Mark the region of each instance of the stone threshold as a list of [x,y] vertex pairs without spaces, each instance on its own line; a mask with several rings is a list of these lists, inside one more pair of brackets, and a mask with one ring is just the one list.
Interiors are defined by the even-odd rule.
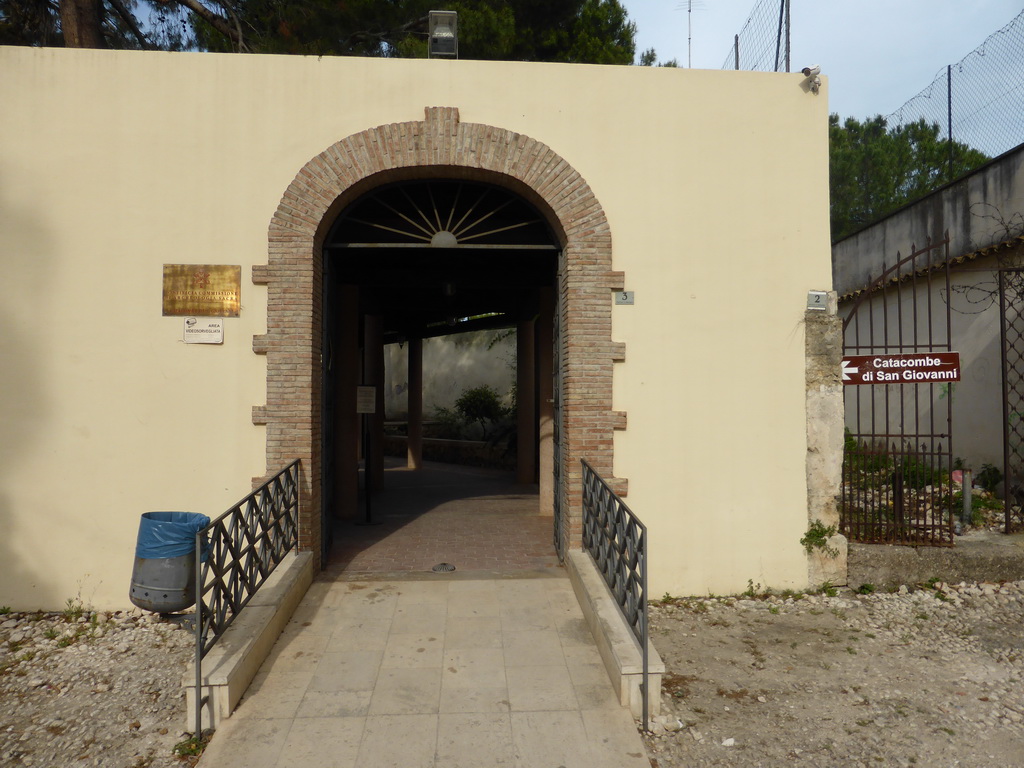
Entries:
[[[643,669],[641,648],[589,553],[579,550],[573,550],[566,554],[565,564],[578,601],[595,641],[612,684],[623,707],[628,707],[635,718],[642,717],[642,692]],[[660,714],[662,678],[665,666],[652,642],[648,639],[648,713],[651,718]]]
[[[229,717],[270,652],[313,580],[313,557],[311,552],[291,552],[286,556],[235,619],[204,659],[202,665],[202,693],[207,699],[202,712],[202,727],[216,729],[221,722]],[[193,663],[183,677],[183,687],[186,693],[186,731],[191,732],[195,725],[195,667]]]

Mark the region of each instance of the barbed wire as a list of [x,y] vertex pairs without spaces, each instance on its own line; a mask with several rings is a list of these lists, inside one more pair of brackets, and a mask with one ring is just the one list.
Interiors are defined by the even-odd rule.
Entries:
[[789,71],[790,61],[790,0],[759,0],[739,33],[735,36],[732,48],[721,68],[726,69],[749,70],[776,72]]
[[956,142],[978,150],[991,157],[1001,154],[1024,141],[1024,9],[1012,21],[989,36],[984,42],[958,62],[941,69],[931,84],[886,118],[889,127],[900,127],[923,119],[930,124],[938,124],[943,140],[951,137]]

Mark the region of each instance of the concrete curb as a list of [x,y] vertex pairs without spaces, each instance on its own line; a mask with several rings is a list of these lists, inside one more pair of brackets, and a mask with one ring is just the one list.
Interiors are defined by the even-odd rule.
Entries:
[[[565,564],[575,593],[621,705],[629,708],[634,717],[642,717],[642,654],[640,644],[629,628],[613,597],[589,554],[578,550],[567,553]],[[662,675],[666,668],[653,644],[648,639],[648,668],[649,680],[648,701],[649,717],[660,713]]]
[[920,547],[851,543],[849,549],[849,570],[848,583],[852,588],[868,582],[882,589],[921,583],[933,578],[950,583],[1015,581],[1024,578],[1024,534],[1005,535],[998,533],[985,532],[956,539],[954,547]]
[[[312,582],[313,576],[313,557],[311,552],[293,553],[287,555],[203,660],[203,695],[208,697],[202,713],[204,729],[215,728],[230,715],[263,663]],[[186,694],[186,730],[192,732],[195,724],[195,667],[193,663],[183,677],[183,684]]]

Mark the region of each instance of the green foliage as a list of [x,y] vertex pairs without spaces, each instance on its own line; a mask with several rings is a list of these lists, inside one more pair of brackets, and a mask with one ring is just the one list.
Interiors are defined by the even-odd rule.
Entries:
[[192,737],[177,743],[174,748],[173,752],[180,758],[192,757],[202,755],[209,741],[209,733],[205,732],[199,737]]
[[466,423],[477,422],[486,437],[488,433],[488,425],[492,427],[508,415],[508,409],[503,405],[500,395],[490,385],[483,385],[465,390],[455,402],[455,409]]
[[675,58],[664,62],[658,62],[656,50],[652,47],[642,52],[637,63],[641,66],[653,66],[675,68],[680,67],[679,63]]
[[856,591],[859,594],[867,595],[872,594],[877,590],[874,584],[869,583],[865,583],[860,585]]
[[944,479],[946,473],[942,470],[920,460],[913,453],[901,457],[900,466],[902,473],[904,486],[919,489],[935,484]]
[[887,451],[873,448],[863,441],[856,439],[847,427],[844,433],[844,475],[854,470],[865,472],[877,472],[891,467],[891,460]]
[[61,615],[66,622],[71,622],[76,621],[84,615],[85,608],[80,598],[68,598],[66,601],[66,606]]
[[820,550],[823,554],[831,558],[836,558],[839,554],[838,549],[831,547],[828,543],[828,539],[835,535],[837,531],[836,526],[825,526],[819,519],[815,519],[811,524],[805,534],[800,540],[801,546],[802,544],[809,555],[816,549]]
[[987,463],[982,465],[981,471],[977,474],[976,479],[977,483],[985,490],[990,493],[994,493],[997,487],[1003,478],[1003,474],[1001,470],[993,465]]
[[[990,517],[989,513],[996,512],[1002,512],[1004,508],[1002,501],[989,495],[979,495],[971,494],[971,517],[970,524],[975,527],[980,527],[988,523]],[[963,508],[963,491],[958,491],[953,494],[949,504],[943,504],[957,512]]]
[[432,419],[435,423],[430,428],[432,437],[443,439],[461,439],[464,433],[465,425],[462,418],[457,412],[450,408],[440,407],[435,410]]
[[[173,50],[193,49],[228,52],[395,57],[426,57],[427,13],[438,5],[428,0],[287,0],[219,0],[197,4],[191,0],[141,0],[123,4],[105,0],[78,0],[96,10],[76,25],[100,38],[97,47]],[[634,60],[636,28],[619,0],[450,0],[442,8],[458,12],[459,58],[469,59],[552,61],[630,65]],[[0,5],[0,44],[27,45],[65,45],[65,37],[58,3],[35,0],[1,0]],[[78,37],[72,29],[68,41]]]
[[838,591],[835,587],[830,581],[826,581],[821,584],[820,592],[826,596],[831,597],[835,597],[838,595]]
[[9,615],[12,611],[12,609],[8,606],[0,606],[0,615]]
[[[841,125],[839,116],[833,113],[829,119],[831,220],[833,240],[841,239],[950,181],[949,170],[950,144],[940,137],[940,125],[922,120],[891,128],[881,114],[863,121],[848,117]],[[959,142],[953,142],[953,178],[957,177],[978,167],[989,159],[985,154]]]

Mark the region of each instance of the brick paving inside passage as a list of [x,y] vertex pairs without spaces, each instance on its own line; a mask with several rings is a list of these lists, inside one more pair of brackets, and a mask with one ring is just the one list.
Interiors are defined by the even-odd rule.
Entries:
[[553,543],[553,518],[539,515],[539,501],[536,486],[516,485],[514,473],[427,462],[422,470],[412,471],[387,459],[383,488],[373,494],[372,516],[377,525],[357,525],[351,520],[334,520],[332,545],[327,574],[379,573],[429,571],[434,565],[444,562],[455,565],[458,571],[514,571],[558,568]]

